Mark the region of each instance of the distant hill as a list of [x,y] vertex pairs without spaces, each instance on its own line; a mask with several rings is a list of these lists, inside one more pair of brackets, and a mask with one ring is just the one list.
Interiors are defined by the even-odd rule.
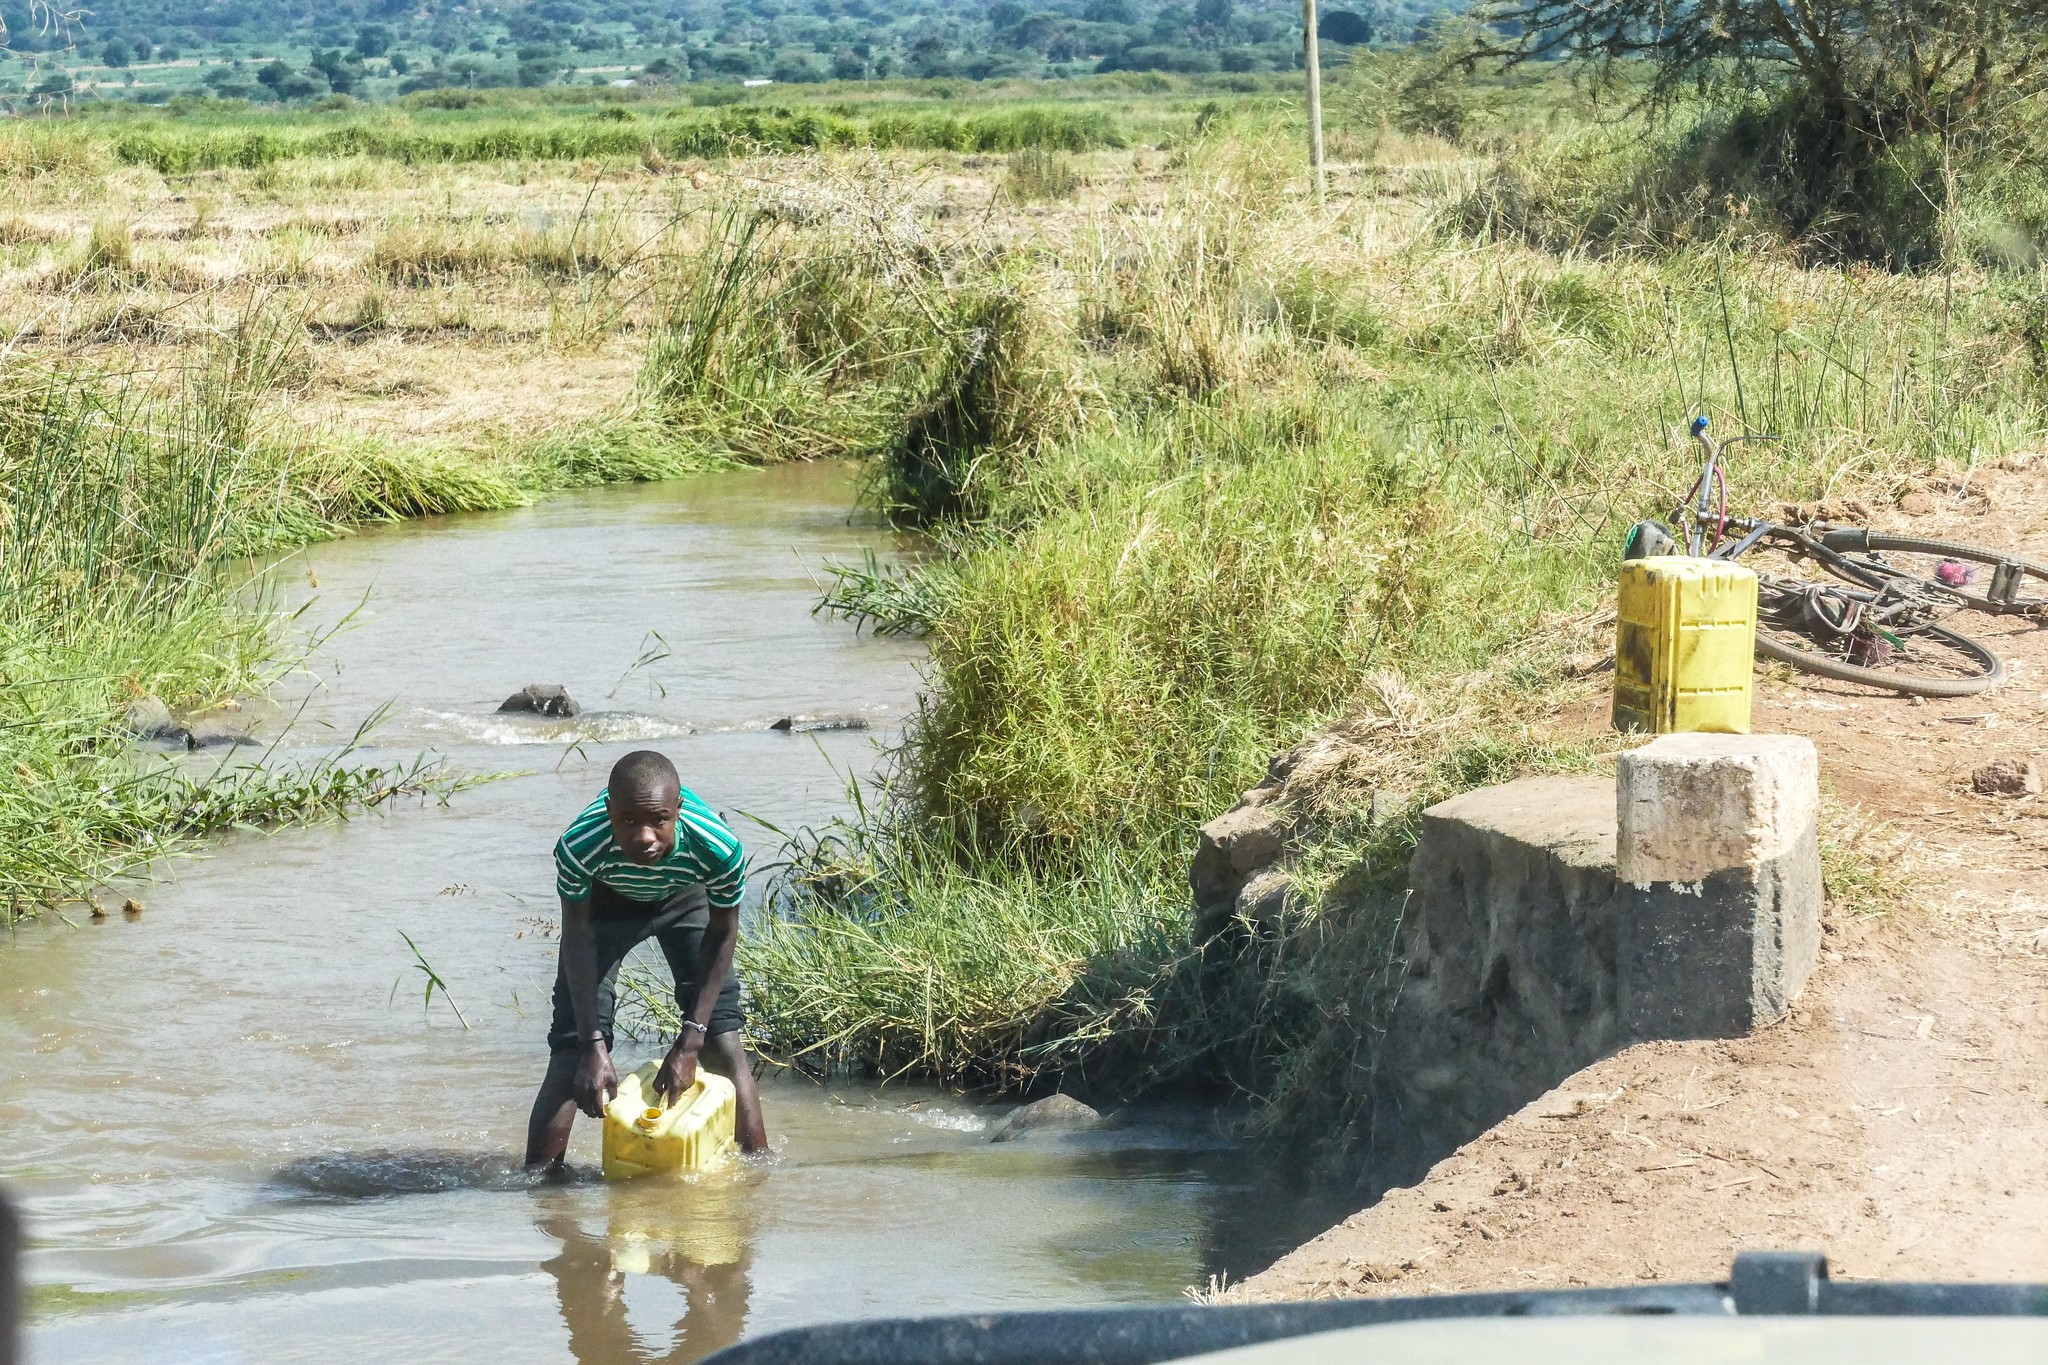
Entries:
[[[161,102],[187,92],[264,101],[305,101],[344,95],[373,99],[428,88],[577,84],[856,80],[895,77],[1055,77],[1099,71],[1251,72],[1294,69],[1300,61],[1297,0],[765,0],[733,5],[710,0],[521,0],[511,3],[392,0],[106,0],[65,23],[19,0],[0,0],[9,40],[0,68],[0,93],[36,92]],[[1421,19],[1449,7],[1434,0],[1325,0],[1326,9],[1345,13],[1326,34],[1405,42]]]

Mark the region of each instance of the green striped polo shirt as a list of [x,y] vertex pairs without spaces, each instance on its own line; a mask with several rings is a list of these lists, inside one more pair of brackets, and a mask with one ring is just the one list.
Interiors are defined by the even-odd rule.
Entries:
[[621,897],[640,902],[657,903],[679,889],[702,885],[713,908],[732,909],[739,905],[745,886],[745,857],[739,840],[723,820],[696,794],[683,788],[673,850],[660,863],[649,866],[632,862],[614,842],[608,817],[608,793],[601,794],[564,831],[555,848],[558,893],[566,900],[587,900],[594,881],[602,881]]

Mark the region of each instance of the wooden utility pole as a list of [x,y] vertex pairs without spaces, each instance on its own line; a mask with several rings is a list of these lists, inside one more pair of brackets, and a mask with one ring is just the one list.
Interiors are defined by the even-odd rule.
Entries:
[[1315,199],[1319,205],[1325,199],[1326,185],[1321,107],[1321,92],[1316,0],[1302,0],[1307,113],[1309,124],[1309,149]]

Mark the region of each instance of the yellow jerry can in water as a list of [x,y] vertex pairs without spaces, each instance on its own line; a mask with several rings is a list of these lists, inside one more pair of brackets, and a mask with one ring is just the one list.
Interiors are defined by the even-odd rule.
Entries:
[[1729,561],[1678,556],[1655,556],[1623,562],[1619,585],[1616,666],[1612,712],[1613,726],[1620,731],[1749,733],[1758,583],[1754,571]]
[[612,1181],[658,1172],[693,1172],[711,1169],[724,1160],[735,1134],[735,1088],[730,1080],[699,1067],[694,1084],[670,1106],[662,1108],[653,1083],[660,1064],[652,1061],[621,1079],[617,1093],[606,1109],[603,1124],[603,1175]]

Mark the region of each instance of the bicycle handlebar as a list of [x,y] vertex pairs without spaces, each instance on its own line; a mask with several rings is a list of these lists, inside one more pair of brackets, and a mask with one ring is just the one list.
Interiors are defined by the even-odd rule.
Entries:
[[1710,463],[1718,459],[1728,446],[1747,441],[1776,441],[1782,438],[1775,434],[1742,434],[1718,440],[1708,435],[1709,418],[1704,415],[1694,417],[1689,425],[1690,434],[1707,450]]
[[[1704,528],[1713,514],[1712,502],[1717,484],[1721,491],[1721,504],[1715,536],[1716,544],[1727,524],[1726,505],[1726,479],[1719,466],[1726,447],[1745,441],[1776,440],[1776,435],[1738,435],[1718,441],[1708,434],[1709,418],[1701,414],[1694,417],[1689,425],[1690,435],[1702,445],[1708,456],[1696,487],[1697,504],[1689,508],[1682,504],[1673,518],[1674,529],[1680,532],[1690,554],[1699,555],[1706,548]],[[1683,525],[1687,511],[1692,513],[1692,525]]]

